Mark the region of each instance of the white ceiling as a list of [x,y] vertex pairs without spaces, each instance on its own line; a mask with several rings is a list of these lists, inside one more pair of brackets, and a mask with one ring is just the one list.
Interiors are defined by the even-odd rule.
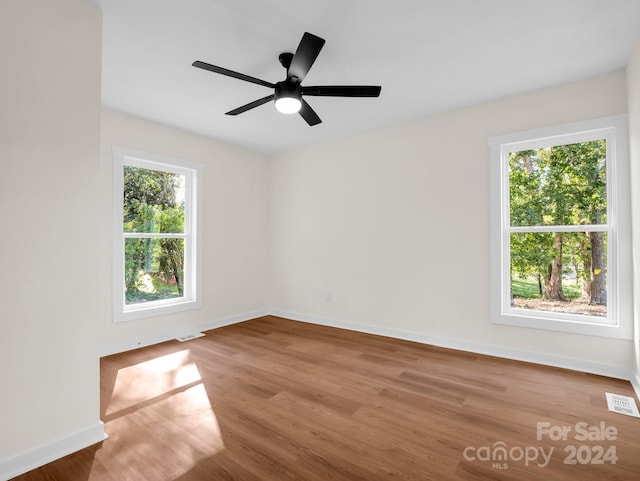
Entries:
[[[640,32],[640,0],[93,0],[103,11],[103,105],[114,109],[266,153],[279,152],[497,98],[567,82],[624,68],[636,37]],[[191,67],[196,59],[276,83],[286,75],[277,58],[282,51],[294,52],[305,30],[326,39],[326,44],[302,85],[361,84],[382,85],[382,93],[378,99],[310,97],[306,98],[324,122],[310,128],[299,115],[282,115],[269,103],[233,118],[223,113],[271,93],[267,88]]]

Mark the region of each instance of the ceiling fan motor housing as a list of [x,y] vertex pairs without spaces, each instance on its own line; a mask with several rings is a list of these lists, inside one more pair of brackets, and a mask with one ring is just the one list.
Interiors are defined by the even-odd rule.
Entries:
[[294,82],[288,79],[284,81],[278,82],[275,85],[275,91],[274,96],[276,101],[281,98],[296,98],[300,100],[302,95],[302,91],[301,84],[297,82]]
[[300,110],[302,103],[302,88],[299,82],[288,78],[287,80],[279,82],[275,84],[274,97],[276,108],[283,113],[296,113]]

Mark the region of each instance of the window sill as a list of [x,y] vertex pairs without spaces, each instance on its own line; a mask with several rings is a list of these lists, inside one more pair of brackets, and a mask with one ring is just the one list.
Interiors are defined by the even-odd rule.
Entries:
[[[633,339],[633,332],[626,332],[630,329],[625,329],[618,323],[605,324],[601,319],[589,316],[584,316],[584,320],[561,320],[544,317],[545,312],[535,311],[530,314],[525,309],[509,309],[508,312],[499,313],[492,316],[492,322],[495,324],[508,325],[522,327],[577,334],[630,340]],[[622,324],[629,326],[631,322]]]
[[165,301],[159,301],[140,305],[128,306],[123,309],[122,308],[114,310],[114,322],[123,322],[152,317],[156,317],[185,311],[198,309],[202,308],[202,303],[194,300],[187,299],[178,301],[174,300],[168,303]]

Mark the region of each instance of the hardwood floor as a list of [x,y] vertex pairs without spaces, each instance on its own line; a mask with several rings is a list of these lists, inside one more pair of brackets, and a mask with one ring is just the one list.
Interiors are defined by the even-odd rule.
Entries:
[[[207,336],[183,343],[173,341],[101,359],[101,414],[110,439],[14,479],[22,481],[59,480],[98,481],[239,480],[243,481],[288,480],[421,480],[640,480],[640,420],[607,411],[605,391],[634,396],[630,384],[620,380],[422,345],[393,339],[301,323],[270,316],[207,332]],[[581,440],[584,430],[594,437],[606,432],[608,439]],[[561,433],[569,427],[566,440],[549,438]]]

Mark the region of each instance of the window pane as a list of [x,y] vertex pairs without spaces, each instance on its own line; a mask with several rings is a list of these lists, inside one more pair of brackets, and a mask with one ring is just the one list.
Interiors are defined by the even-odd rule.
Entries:
[[125,305],[179,297],[184,296],[184,239],[172,239],[129,238],[124,240],[125,244]]
[[185,190],[185,176],[166,172],[128,166],[124,166],[123,225],[124,232],[154,233],[184,233]]
[[607,257],[607,232],[573,233],[552,232],[548,233],[519,233],[511,233],[510,243],[511,253],[511,306],[517,308],[600,316],[607,316]]
[[606,141],[601,139],[593,141],[514,152],[509,153],[510,226],[605,224],[607,215],[606,182]]

